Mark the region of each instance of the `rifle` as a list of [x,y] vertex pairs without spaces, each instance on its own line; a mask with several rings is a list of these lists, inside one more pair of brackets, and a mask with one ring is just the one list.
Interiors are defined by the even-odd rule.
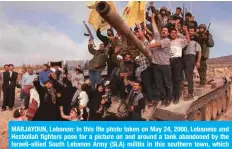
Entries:
[[209,29],[211,25],[211,23],[209,23],[209,24],[206,31],[207,38],[207,42],[209,38]]
[[93,46],[96,47],[94,42],[94,38],[89,28],[86,24],[84,20],[83,22],[87,30],[88,34],[84,33],[84,36],[89,36],[90,38],[93,42]]
[[211,23],[209,23],[209,24],[206,31],[208,34],[209,30],[209,29],[211,25]]
[[182,11],[184,12],[181,13],[183,18],[183,21],[185,21],[185,4],[183,4],[183,10]]

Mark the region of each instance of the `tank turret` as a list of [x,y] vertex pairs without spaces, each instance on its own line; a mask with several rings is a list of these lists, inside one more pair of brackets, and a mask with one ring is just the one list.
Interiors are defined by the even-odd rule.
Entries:
[[113,11],[108,3],[104,1],[99,1],[96,7],[96,9],[97,11],[103,19],[111,25],[114,29],[128,40],[131,45],[133,45],[142,53],[147,57],[149,58],[148,53],[145,46],[135,35],[126,24],[123,20],[118,14],[117,12]]

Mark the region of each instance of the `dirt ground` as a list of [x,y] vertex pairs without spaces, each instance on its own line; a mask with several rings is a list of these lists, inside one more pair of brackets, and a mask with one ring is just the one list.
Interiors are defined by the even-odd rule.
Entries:
[[[13,115],[13,111],[12,111],[6,110],[8,111],[0,112],[0,143],[1,141],[0,145],[0,149],[8,149],[8,121],[12,120]],[[23,102],[18,100],[17,98],[15,101],[15,106],[18,107],[23,106]],[[0,105],[2,104],[2,100],[0,100]]]
[[[8,149],[8,121],[11,120],[12,120],[12,113],[14,112],[10,111],[6,111],[4,112],[0,112],[0,149]],[[230,101],[229,107],[227,112],[221,116],[220,121],[225,121],[232,120],[232,101]],[[17,97],[15,101],[15,106],[18,107],[23,106],[23,101],[20,101]],[[0,100],[0,105],[2,104],[2,100]]]

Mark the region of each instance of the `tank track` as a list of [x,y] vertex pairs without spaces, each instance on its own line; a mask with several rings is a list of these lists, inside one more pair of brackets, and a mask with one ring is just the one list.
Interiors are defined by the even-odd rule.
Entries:
[[[215,120],[216,120],[220,119],[223,114],[227,112],[229,106],[230,98],[230,93],[228,93],[228,91],[231,92],[230,82],[228,85],[225,79],[225,85],[205,95],[201,97],[193,103],[192,104],[190,108],[188,110],[186,115],[186,119],[188,119],[189,115],[192,113],[196,112],[212,101],[213,101],[219,98],[226,98],[226,108],[225,110],[221,110],[221,113],[219,114],[217,114],[216,118],[212,119]],[[212,111],[218,109],[213,109],[212,107]]]

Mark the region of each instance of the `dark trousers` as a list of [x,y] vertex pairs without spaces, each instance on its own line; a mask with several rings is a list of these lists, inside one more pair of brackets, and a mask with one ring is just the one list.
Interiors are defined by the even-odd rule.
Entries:
[[114,67],[112,70],[110,75],[108,79],[109,80],[111,81],[115,79],[116,76],[117,78],[117,72],[119,68],[118,67]]
[[11,86],[4,86],[3,89],[3,102],[2,109],[6,109],[6,106],[10,107],[8,108],[13,108],[15,100],[15,87]]
[[193,94],[194,89],[193,76],[194,67],[196,63],[196,56],[194,55],[186,55],[188,56],[184,56],[183,62],[184,64],[184,68],[186,76],[188,83],[188,94]]
[[26,95],[24,99],[24,103],[25,109],[29,109],[28,108],[30,100],[30,96],[28,96]]
[[144,91],[143,91],[147,96],[147,100],[150,100],[148,101],[152,100],[153,96],[152,98],[152,89],[153,81],[152,77],[153,79],[152,74],[152,67],[148,67],[148,68],[141,72],[141,77],[143,85],[143,87]]
[[198,70],[200,78],[200,83],[201,85],[205,85],[206,81],[206,75],[207,69],[207,65],[206,60],[208,59],[202,58],[201,59],[200,64],[200,68]]
[[158,93],[158,97],[161,99],[171,100],[172,99],[173,89],[171,74],[171,69],[170,65],[161,65],[153,64],[153,75],[156,85],[157,91],[154,92]]
[[171,58],[170,61],[172,77],[173,89],[173,97],[179,99],[181,94],[181,85],[183,73],[183,63],[181,58]]

